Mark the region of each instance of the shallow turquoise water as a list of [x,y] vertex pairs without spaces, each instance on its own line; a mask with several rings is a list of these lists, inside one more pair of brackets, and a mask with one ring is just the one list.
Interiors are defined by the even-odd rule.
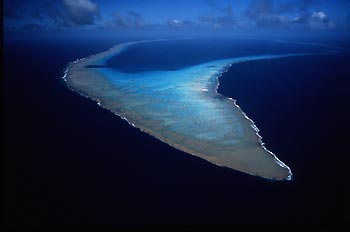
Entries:
[[121,97],[116,100],[122,103],[125,107],[122,111],[138,113],[145,121],[152,120],[158,121],[163,130],[173,131],[188,137],[202,140],[215,141],[225,144],[234,144],[239,142],[245,136],[243,128],[238,122],[233,112],[234,102],[216,93],[216,88],[218,83],[217,78],[223,72],[232,64],[251,60],[268,59],[273,59],[294,56],[306,55],[306,53],[301,53],[297,54],[269,55],[259,55],[217,60],[172,71],[150,71],[129,73],[123,72],[110,68],[98,68],[99,72],[103,74],[116,88],[121,93]]

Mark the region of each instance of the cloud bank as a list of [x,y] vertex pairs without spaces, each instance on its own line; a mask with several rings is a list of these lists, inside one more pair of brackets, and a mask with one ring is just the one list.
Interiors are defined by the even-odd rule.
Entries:
[[36,23],[44,28],[65,28],[77,26],[95,25],[96,19],[100,18],[100,12],[97,4],[89,0],[63,0],[59,2],[55,1],[49,1],[38,6],[33,12],[32,10],[31,17],[39,22]]
[[[6,0],[4,6],[4,17],[5,21],[22,21],[22,23],[4,24],[5,29],[9,27],[26,30],[51,30],[69,28],[86,28],[115,29],[119,30],[126,29],[159,28],[175,30],[188,29],[191,31],[220,30],[226,32],[245,30],[253,30],[256,28],[262,28],[269,32],[273,29],[299,29],[316,31],[317,30],[323,31],[335,28],[337,26],[327,14],[325,10],[315,9],[313,0],[251,0],[244,3],[241,8],[227,3],[223,4],[219,1],[209,0],[202,3],[205,7],[203,12],[198,12],[193,15],[173,15],[169,14],[169,18],[156,21],[150,21],[146,14],[151,12],[143,12],[145,15],[135,11],[130,10],[123,12],[118,9],[113,9],[115,13],[109,13],[101,12],[99,7],[98,0],[71,0],[47,1],[43,0],[38,4],[33,4],[26,1],[18,0]],[[23,9],[30,7],[30,17],[25,22],[23,19]],[[186,17],[192,17],[188,20]]]
[[97,5],[89,0],[63,0],[63,5],[67,13],[69,18],[74,24],[83,25],[90,25],[94,23],[94,19],[99,17],[100,15],[99,9]]
[[113,13],[112,16],[112,21],[109,25],[113,27],[113,26],[117,27],[126,28],[138,28],[143,27],[147,25],[144,20],[142,16],[138,13],[133,11],[129,11],[125,14],[124,15],[117,12]]
[[196,24],[191,21],[187,20],[173,19],[169,19],[167,22],[167,26],[171,28],[192,28],[197,26]]
[[312,0],[292,1],[261,0],[254,0],[249,6],[245,13],[246,17],[250,19],[253,24],[257,27],[262,28],[266,27],[270,28],[273,27],[288,28],[296,26],[301,26],[305,28],[320,29],[328,29],[336,27],[334,23],[323,11],[314,12],[310,12],[310,7],[312,4]]
[[199,15],[198,19],[203,26],[207,26],[212,27],[218,29],[229,28],[233,28],[237,27],[238,23],[238,20],[235,14],[231,5],[223,6],[221,6],[216,3],[212,1],[208,1],[207,3],[210,7],[212,11],[208,13]]

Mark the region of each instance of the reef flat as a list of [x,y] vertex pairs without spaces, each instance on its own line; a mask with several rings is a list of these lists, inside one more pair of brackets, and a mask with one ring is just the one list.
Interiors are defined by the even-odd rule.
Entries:
[[253,175],[275,180],[289,180],[293,177],[290,168],[281,161],[271,152],[266,149],[255,125],[233,100],[217,93],[218,79],[230,66],[240,62],[263,59],[272,59],[303,55],[302,53],[277,55],[259,55],[216,60],[176,70],[166,71],[149,71],[134,73],[124,73],[106,66],[106,61],[136,43],[142,43],[150,41],[142,41],[121,44],[101,53],[71,63],[67,68],[64,79],[70,88],[84,96],[94,100],[102,107],[107,109],[126,120],[135,127],[182,151],[202,158],[212,163]]

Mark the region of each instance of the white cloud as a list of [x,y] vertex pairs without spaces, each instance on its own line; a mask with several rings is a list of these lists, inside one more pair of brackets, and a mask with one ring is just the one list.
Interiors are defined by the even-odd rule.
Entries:
[[190,21],[186,20],[175,19],[171,19],[167,21],[167,25],[171,28],[182,28],[186,27],[188,28],[194,26],[194,23]]
[[115,26],[125,28],[139,28],[144,27],[148,25],[144,20],[142,16],[136,12],[132,11],[129,11],[125,14],[121,14],[117,12],[116,12],[112,14],[113,20],[113,22],[111,22],[111,26]]
[[93,24],[96,17],[99,17],[99,9],[97,5],[90,0],[63,0],[63,5],[67,12],[72,22],[76,24]]
[[333,22],[324,12],[320,11],[318,12],[313,12],[310,17],[309,20],[309,24],[311,28],[318,29],[327,29],[334,28],[335,26],[335,24]]

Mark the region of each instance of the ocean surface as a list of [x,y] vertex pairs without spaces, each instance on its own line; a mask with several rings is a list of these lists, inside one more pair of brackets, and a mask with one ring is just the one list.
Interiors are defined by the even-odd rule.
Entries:
[[[219,93],[237,100],[238,104],[256,124],[267,148],[273,152],[292,169],[294,180],[282,182],[269,181],[229,169],[216,166],[171,147],[131,126],[125,121],[100,107],[94,102],[68,89],[62,79],[63,72],[69,62],[103,51],[122,41],[117,39],[86,40],[4,40],[4,57],[3,106],[5,119],[3,123],[4,132],[4,187],[5,219],[8,224],[33,225],[222,225],[237,223],[325,223],[343,222],[345,218],[345,183],[339,161],[345,155],[341,141],[347,135],[342,126],[347,115],[346,102],[349,97],[348,93],[350,58],[349,49],[333,54],[250,61],[234,65],[220,78]],[[335,49],[322,46],[253,40],[243,40],[219,42],[215,40],[193,41],[167,41],[136,45],[110,60],[108,66],[126,72],[138,72],[148,70],[174,70],[214,59],[236,56],[292,52],[322,52]],[[323,41],[327,44],[339,45],[334,41]]]
[[242,39],[179,39],[177,40],[171,40],[157,41],[132,45],[124,52],[112,58],[107,62],[107,66],[123,72],[132,73],[147,71],[154,71],[163,70],[172,71],[212,61],[222,59],[254,55],[266,55],[275,54],[275,55],[292,53],[323,52],[333,49],[325,49],[324,47],[287,43],[283,41],[270,40]]

